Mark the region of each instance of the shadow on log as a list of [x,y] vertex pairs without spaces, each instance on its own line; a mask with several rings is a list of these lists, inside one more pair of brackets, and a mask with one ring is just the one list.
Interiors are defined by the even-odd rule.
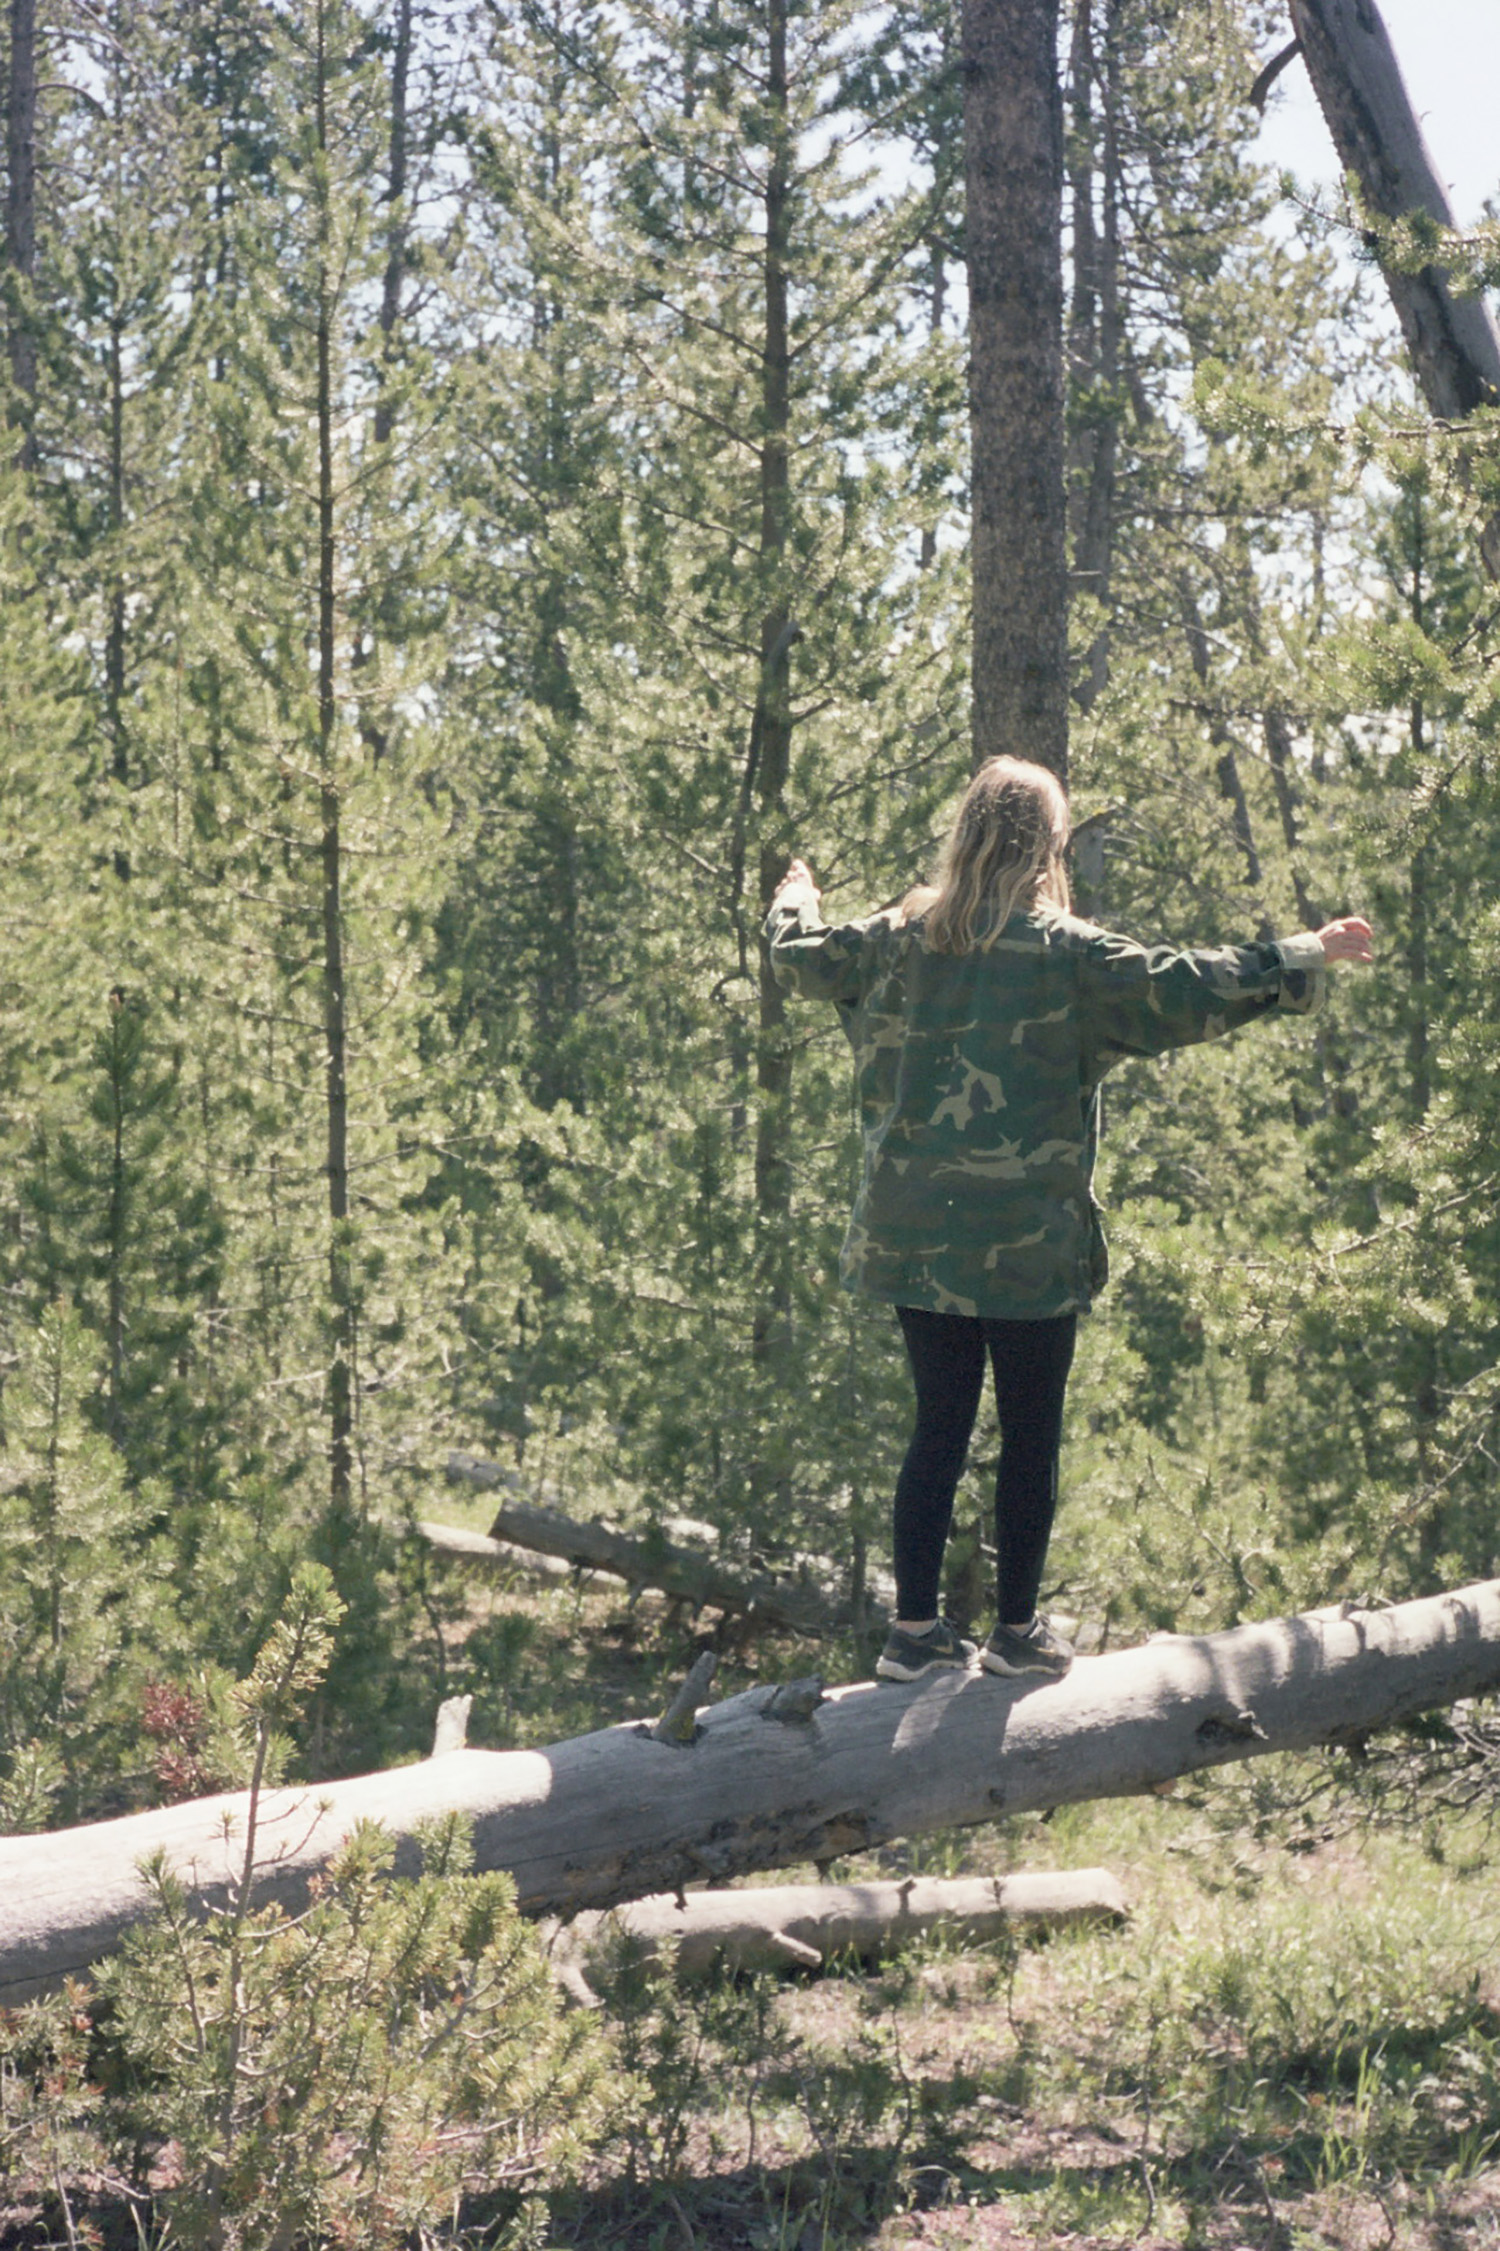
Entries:
[[[1500,1688],[1500,1580],[1387,1609],[1319,1611],[1200,1637],[1161,1636],[1138,1648],[1084,1658],[1059,1682],[953,1672],[905,1687],[859,1683],[820,1694],[816,1682],[787,1697],[766,1685],[699,1712],[692,1741],[659,1742],[650,1723],[626,1724],[539,1749],[503,1752],[463,1749],[388,1773],[266,1793],[259,1816],[266,1857],[260,1893],[301,1903],[311,1879],[358,1820],[379,1820],[396,1837],[398,1873],[420,1865],[417,1825],[454,1810],[472,1819],[476,1865],[511,1871],[523,1910],[560,1915],[764,1869],[828,1860],[909,1836],[1092,1798],[1141,1793],[1182,1775],[1226,1762],[1361,1738],[1388,1723]],[[62,1833],[0,1840],[0,2003],[14,2001],[87,1967],[147,1911],[136,1863],[160,1848],[205,1908],[226,1896],[233,1854],[225,1835],[243,1834],[247,1800],[217,1797]]]

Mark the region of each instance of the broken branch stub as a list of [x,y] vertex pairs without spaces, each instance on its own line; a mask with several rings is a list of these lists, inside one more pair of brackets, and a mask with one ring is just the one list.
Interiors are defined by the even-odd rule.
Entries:
[[707,1700],[717,1661],[712,1650],[704,1650],[698,1655],[685,1680],[674,1696],[652,1733],[655,1741],[685,1745],[694,1742],[698,1711]]

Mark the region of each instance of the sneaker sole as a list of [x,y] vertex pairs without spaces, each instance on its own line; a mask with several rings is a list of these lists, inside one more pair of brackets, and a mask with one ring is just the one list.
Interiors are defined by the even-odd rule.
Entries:
[[971,1659],[934,1657],[922,1665],[913,1667],[902,1666],[899,1661],[882,1658],[876,1662],[875,1674],[878,1679],[906,1683],[922,1678],[926,1674],[942,1670],[968,1671]]
[[980,1656],[981,1666],[992,1674],[1005,1677],[1024,1677],[1031,1676],[1060,1679],[1071,1669],[1071,1660],[1064,1664],[1013,1664],[986,1649]]

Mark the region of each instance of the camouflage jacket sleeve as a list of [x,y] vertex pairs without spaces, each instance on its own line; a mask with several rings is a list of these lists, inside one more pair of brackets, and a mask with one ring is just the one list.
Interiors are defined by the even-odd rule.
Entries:
[[859,998],[861,958],[869,922],[857,922],[835,927],[822,921],[817,894],[810,885],[799,883],[784,890],[769,910],[764,927],[774,976],[779,984],[809,997],[852,1006]]
[[1155,1055],[1170,1048],[1214,1038],[1275,1010],[1307,1013],[1321,1004],[1326,984],[1322,942],[1313,932],[1247,946],[1181,951],[1164,946],[1148,947],[1118,935],[1096,930],[1083,949],[1080,963],[1081,1009],[1085,1044],[1101,1070],[1122,1055]]

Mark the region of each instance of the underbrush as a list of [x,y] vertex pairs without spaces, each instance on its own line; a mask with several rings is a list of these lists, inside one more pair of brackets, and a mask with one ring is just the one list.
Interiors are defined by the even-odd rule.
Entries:
[[[1169,1796],[1080,1807],[926,1839],[837,1864],[836,1880],[1105,1864],[1122,1877],[1134,1907],[1125,1927],[1012,1933],[978,1948],[935,1936],[880,1965],[683,1984],[622,1950],[590,1972],[603,2008],[570,2019],[495,1880],[468,1875],[454,1840],[433,1838],[425,1884],[385,1894],[378,1839],[357,1840],[300,1923],[256,1911],[204,1935],[165,1919],[94,1996],[80,1991],[5,2020],[0,2051],[0,2245],[294,2250],[303,2243],[525,2245],[531,2251],[914,2251],[917,2246],[1139,2245],[1437,2251],[1500,2244],[1500,1896],[1479,1811],[1381,1828],[1320,1762],[1276,1762],[1204,1774]],[[452,1662],[490,1716],[479,1739],[547,1740],[586,1705],[594,1724],[658,1709],[691,1644],[650,1609],[564,1589],[531,1598],[477,1596]],[[721,1686],[805,1667],[805,1652],[765,1647],[726,1661]],[[252,1679],[240,1692],[251,1747],[278,1699]]]
[[[623,1963],[608,1988],[609,2017],[634,2096],[615,2140],[553,2214],[556,2243],[833,2251],[840,2246],[1131,2244],[1404,2247],[1500,2242],[1500,1984],[1500,1897],[1484,1866],[1482,1830],[1450,1835],[1446,1867],[1411,1836],[1377,1837],[1292,1854],[1272,1840],[1229,1863],[1217,1827],[1219,1781],[1175,1800],[1070,1812],[945,1841],[947,1869],[1107,1863],[1124,1876],[1137,1905],[1128,1927],[957,1947],[937,1937],[870,1972],[856,1964],[815,1980],[759,1979],[677,1990],[658,1972]],[[843,1879],[879,1873],[875,1860],[840,1865]]]

